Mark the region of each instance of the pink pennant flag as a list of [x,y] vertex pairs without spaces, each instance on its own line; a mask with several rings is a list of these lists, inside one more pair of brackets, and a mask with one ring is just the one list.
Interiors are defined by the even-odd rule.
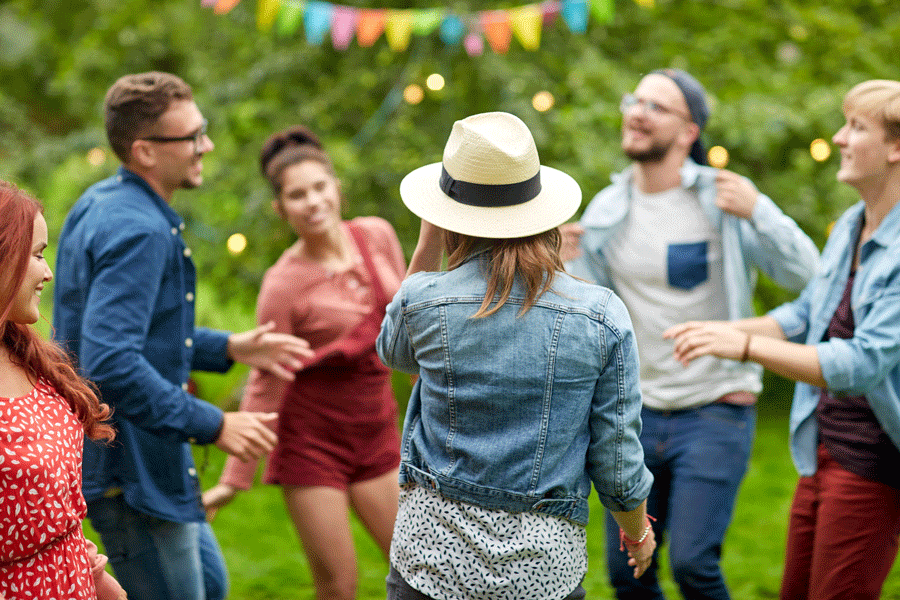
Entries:
[[560,2],[555,0],[549,0],[544,2],[540,5],[543,16],[543,26],[548,27],[554,24],[560,13],[561,9]]
[[510,24],[509,13],[505,10],[481,11],[480,16],[482,28],[485,36],[493,51],[498,54],[505,54],[508,50],[512,35]]
[[334,5],[332,17],[332,37],[333,47],[337,50],[346,50],[349,46],[356,30],[357,14],[357,10],[352,7],[338,5]]

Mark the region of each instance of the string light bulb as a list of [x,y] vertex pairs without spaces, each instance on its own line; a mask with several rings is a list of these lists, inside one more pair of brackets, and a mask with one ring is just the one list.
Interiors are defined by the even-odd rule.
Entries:
[[101,166],[106,160],[106,153],[103,148],[95,147],[88,151],[87,156],[87,160],[89,164],[95,167]]
[[426,85],[430,91],[438,91],[444,88],[445,84],[445,80],[444,77],[437,73],[433,73],[427,77],[426,81]]
[[543,90],[535,94],[532,99],[532,105],[534,109],[540,112],[545,112],[551,109],[555,103],[555,98],[549,91]]
[[421,86],[417,84],[410,84],[404,89],[403,98],[408,104],[415,105],[419,104],[424,98],[424,92]]
[[724,168],[729,163],[729,152],[723,146],[714,146],[709,149],[707,157],[710,166],[717,168]]
[[248,244],[246,236],[240,233],[235,233],[228,237],[226,244],[228,252],[234,256],[239,255],[244,252]]
[[818,162],[824,162],[831,156],[831,147],[826,140],[819,138],[812,141],[810,145],[810,153],[813,159]]

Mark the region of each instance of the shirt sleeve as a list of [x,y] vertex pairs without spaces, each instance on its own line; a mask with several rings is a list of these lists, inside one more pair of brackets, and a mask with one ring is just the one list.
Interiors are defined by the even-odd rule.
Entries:
[[[263,282],[257,302],[257,324],[263,324],[274,320],[276,332],[293,334],[302,336],[302,332],[295,331],[293,323],[293,309],[297,301],[296,294],[291,292],[291,286],[284,285],[278,270],[273,269],[268,272]],[[252,369],[249,376],[240,405],[240,410],[254,412],[273,412],[280,413],[284,395],[289,384],[271,373],[258,369]],[[230,455],[226,462],[220,482],[245,490],[251,488],[259,464],[258,460],[242,461]],[[278,428],[278,420],[265,423],[276,432]]]
[[386,312],[376,344],[376,350],[383,363],[390,368],[412,374],[419,374],[419,369],[407,330],[403,323],[404,291],[407,283],[415,279],[417,274],[407,279],[393,299],[386,308]]
[[759,194],[751,219],[740,219],[743,243],[752,263],[789,291],[800,292],[809,282],[817,271],[819,266],[819,251],[813,242],[800,228],[795,221],[783,213],[772,200],[763,194]]
[[605,322],[600,324],[598,347],[606,349],[607,360],[596,385],[590,413],[590,444],[588,450],[588,470],[602,504],[608,509],[619,512],[634,510],[649,494],[654,477],[644,464],[644,453],[640,440],[642,399],[639,380],[639,364],[636,344],[630,318],[624,305],[614,294],[610,293],[605,311]]
[[117,417],[127,419],[135,425],[158,436],[180,442],[193,440],[202,443],[212,443],[217,436],[223,417],[220,409],[191,395],[163,377],[143,355],[147,343],[157,297],[163,280],[171,240],[161,233],[142,231],[120,236],[110,236],[110,240],[93,254],[94,276],[86,301],[80,335],[80,360],[86,376],[98,384],[103,393],[103,400],[113,407]]

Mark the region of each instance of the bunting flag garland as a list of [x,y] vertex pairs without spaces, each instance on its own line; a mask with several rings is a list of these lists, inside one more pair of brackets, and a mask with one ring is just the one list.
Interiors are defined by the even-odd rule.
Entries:
[[[437,31],[441,40],[447,45],[462,44],[470,57],[483,54],[485,40],[494,53],[503,54],[508,52],[513,36],[525,50],[533,51],[539,48],[543,29],[553,25],[560,15],[571,33],[581,34],[586,32],[590,17],[602,23],[610,23],[614,17],[614,0],[548,0],[507,9],[497,9],[461,14],[442,8],[410,9],[366,9],[336,4],[323,0],[257,0],[257,27],[263,31],[274,28],[280,36],[293,35],[302,26],[308,43],[321,46],[329,35],[334,49],[343,51],[349,48],[354,39],[360,47],[372,47],[383,33],[391,50],[401,52],[407,49],[413,35],[425,36]],[[241,0],[200,0],[201,6],[213,9],[216,14],[227,14],[238,4]],[[642,7],[653,8],[655,0],[634,0]]]

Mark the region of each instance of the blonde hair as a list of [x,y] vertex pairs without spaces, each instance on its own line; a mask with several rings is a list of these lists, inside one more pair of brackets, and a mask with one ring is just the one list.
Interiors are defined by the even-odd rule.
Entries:
[[452,270],[460,265],[480,247],[488,246],[490,255],[490,266],[487,274],[487,288],[483,302],[472,318],[487,317],[500,309],[508,299],[517,278],[521,281],[525,289],[525,298],[520,315],[528,311],[540,297],[544,293],[550,289],[558,272],[565,269],[559,255],[562,238],[557,227],[545,232],[523,238],[503,239],[487,239],[446,231],[444,235],[444,243],[448,256],[448,269]]
[[871,116],[881,122],[889,140],[900,140],[900,81],[888,80],[869,80],[856,85],[844,97],[842,108],[845,113],[852,111],[859,111]]

